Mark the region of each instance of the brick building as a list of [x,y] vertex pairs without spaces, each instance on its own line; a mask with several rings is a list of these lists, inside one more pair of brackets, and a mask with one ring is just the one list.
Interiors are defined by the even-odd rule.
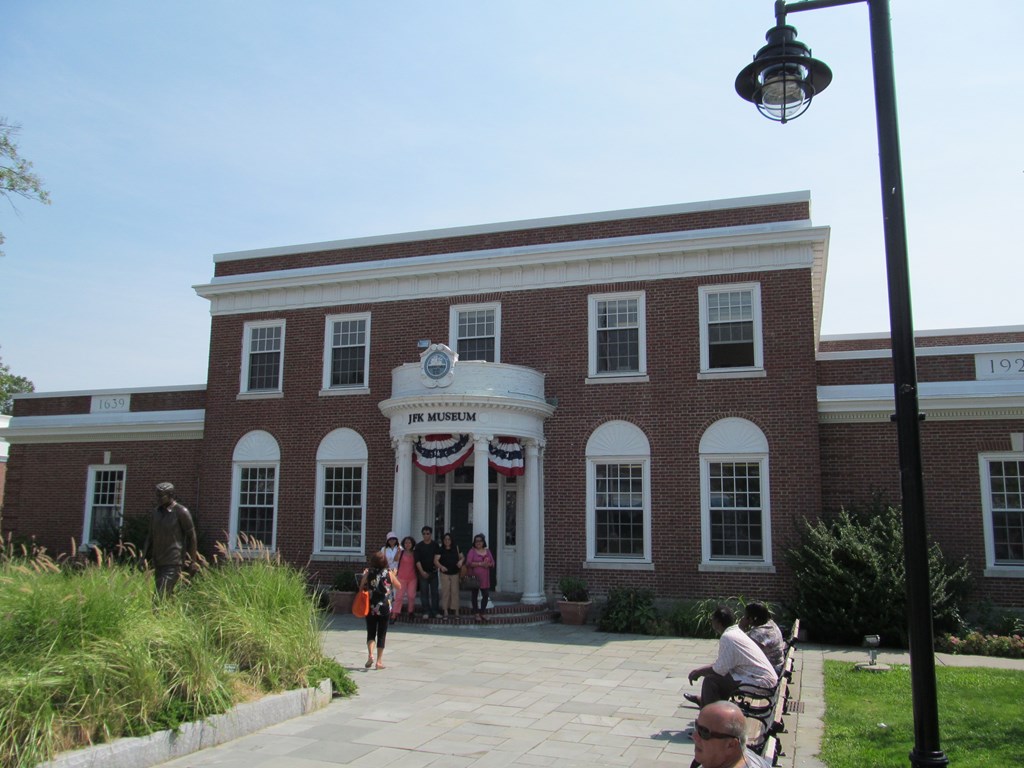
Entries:
[[[784,600],[793,586],[783,553],[795,540],[798,520],[882,493],[895,502],[900,498],[888,336],[819,337],[830,229],[810,223],[810,196],[803,192],[219,254],[211,280],[195,289],[212,304],[209,374],[205,386],[17,395],[12,423],[4,527],[61,552],[71,539],[94,540],[97,527],[147,509],[155,482],[170,478],[198,517],[204,545],[258,539],[323,582],[380,546],[388,530],[417,536],[423,523],[452,532],[463,548],[482,530],[497,558],[497,586],[531,604],[545,601],[563,575],[583,575],[597,594],[619,585],[653,585],[663,598],[743,593]],[[928,530],[951,556],[968,558],[980,595],[1003,605],[1024,605],[1024,361],[1024,326],[918,334],[918,362]]]

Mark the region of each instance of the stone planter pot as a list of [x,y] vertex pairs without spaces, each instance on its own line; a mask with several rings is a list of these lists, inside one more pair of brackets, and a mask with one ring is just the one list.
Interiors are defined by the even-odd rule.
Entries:
[[333,613],[350,613],[355,594],[355,591],[347,592],[332,590],[328,592],[329,602]]
[[593,601],[579,602],[574,602],[563,600],[557,600],[556,605],[561,617],[562,623],[569,625],[581,625],[586,623],[592,602]]

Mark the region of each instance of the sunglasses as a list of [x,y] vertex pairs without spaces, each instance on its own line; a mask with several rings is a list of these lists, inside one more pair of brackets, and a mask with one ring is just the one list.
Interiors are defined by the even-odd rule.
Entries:
[[728,739],[737,738],[736,736],[713,731],[701,724],[695,723],[694,733],[704,740],[721,739]]

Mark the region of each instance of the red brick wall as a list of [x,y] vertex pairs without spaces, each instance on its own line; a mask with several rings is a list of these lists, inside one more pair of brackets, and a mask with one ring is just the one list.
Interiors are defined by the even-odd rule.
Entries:
[[[975,577],[973,598],[992,600],[995,604],[1024,606],[1024,591],[1019,579],[1002,579],[982,577],[985,561],[978,454],[984,452],[1011,451],[1010,433],[1024,431],[1024,421],[960,421],[927,421],[922,424],[921,441],[926,520],[928,535],[938,542],[946,555],[958,561],[965,557]],[[843,506],[867,504],[875,491],[892,504],[900,501],[896,428],[889,422],[866,424],[829,424],[821,426],[821,473],[824,509],[834,511]]]
[[[793,270],[760,274],[767,378],[698,381],[699,359],[698,285],[755,280],[750,274],[708,279],[670,280],[458,297],[457,303],[502,301],[502,362],[527,366],[546,373],[546,395],[559,398],[557,413],[546,423],[545,480],[545,543],[549,583],[580,568],[585,556],[585,445],[592,431],[607,420],[626,419],[643,428],[651,444],[654,560],[659,593],[672,597],[741,593],[775,597],[786,592],[789,577],[780,552],[793,537],[792,516],[821,507],[817,476],[817,427],[809,271]],[[282,452],[277,543],[284,557],[300,565],[306,562],[313,542],[315,455],[320,439],[332,430],[346,425],[361,434],[370,450],[367,541],[380,542],[390,526],[394,469],[387,422],[376,405],[389,395],[391,369],[417,359],[416,339],[447,340],[450,300],[436,299],[407,303],[392,303],[213,318],[202,488],[207,518],[228,529],[231,454],[238,439],[251,429],[265,429],[276,437]],[[771,447],[770,477],[776,576],[700,574],[699,439],[710,423],[730,415],[750,419],[764,431]],[[645,289],[649,384],[587,385],[587,298],[590,293]],[[330,313],[372,311],[370,396],[320,397],[324,318]],[[284,399],[237,400],[244,322],[270,318],[286,319]],[[618,584],[649,585],[651,574],[625,571],[587,571],[587,579],[598,593]]]
[[[205,408],[205,391],[200,389],[162,392],[131,392],[131,412],[163,411],[168,410],[193,410]],[[91,395],[18,398],[14,402],[14,417],[84,414],[90,413],[92,399]]]
[[174,441],[73,443],[57,445],[12,444],[4,512],[4,535],[33,537],[53,554],[70,552],[72,537],[77,542],[82,534],[89,465],[103,465],[105,450],[110,452],[110,465],[126,465],[125,514],[129,516],[146,512],[155,504],[154,484],[164,481],[173,482],[183,504],[197,512],[202,535],[208,532],[204,513],[197,501],[199,494],[198,476],[201,440],[175,440]]

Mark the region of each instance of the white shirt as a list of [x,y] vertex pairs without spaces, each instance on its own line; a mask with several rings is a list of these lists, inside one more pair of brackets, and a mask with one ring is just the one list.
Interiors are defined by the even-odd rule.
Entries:
[[725,630],[720,638],[718,656],[712,667],[713,671],[722,676],[730,676],[740,683],[771,688],[779,682],[776,672],[759,646],[736,625],[732,625]]
[[388,547],[386,546],[380,550],[386,555],[389,570],[393,570],[397,572],[399,556],[402,550],[400,544],[393,547]]

